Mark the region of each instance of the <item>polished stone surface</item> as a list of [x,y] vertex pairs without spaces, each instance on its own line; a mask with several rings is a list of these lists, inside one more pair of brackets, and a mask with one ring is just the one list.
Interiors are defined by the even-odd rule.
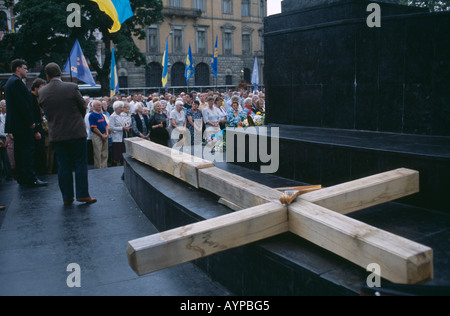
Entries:
[[[279,167],[275,174],[288,179],[326,186],[334,185],[366,176],[399,168],[407,168],[419,171],[420,176],[420,192],[414,196],[403,199],[403,202],[416,206],[449,212],[450,197],[447,193],[450,183],[450,136],[436,136],[404,134],[381,132],[352,130],[275,124],[266,126],[269,134],[274,127],[279,129]],[[260,170],[261,165],[268,165],[260,161],[256,162],[249,162],[248,153],[250,149],[248,140],[245,149],[247,158],[245,163],[235,163],[254,170]],[[231,139],[227,135],[227,142]]]
[[265,59],[264,64],[266,95],[266,122],[279,124],[428,135],[450,136],[450,91],[446,85],[450,77],[450,63],[447,57],[450,53],[450,40],[447,35],[450,24],[450,12],[430,13],[423,8],[381,3],[381,27],[369,28],[366,21],[369,14],[366,10],[369,1],[356,0],[334,1],[287,1],[283,13],[267,17],[264,22]]
[[[57,295],[80,296],[121,295],[204,296],[220,296],[231,294],[217,283],[212,281],[197,267],[191,263],[184,264],[139,278],[128,265],[126,247],[128,241],[137,238],[156,233],[156,229],[144,215],[131,197],[121,178],[123,171],[123,166],[105,169],[89,171],[90,191],[91,195],[99,200],[96,204],[86,205],[76,202],[70,206],[63,206],[55,175],[48,176],[49,186],[40,188],[21,188],[14,182],[4,182],[0,184],[0,204],[8,206],[5,211],[0,211],[0,296],[19,295]],[[68,288],[66,281],[72,271],[66,272],[67,266],[71,263],[78,263],[81,269],[81,288]]]

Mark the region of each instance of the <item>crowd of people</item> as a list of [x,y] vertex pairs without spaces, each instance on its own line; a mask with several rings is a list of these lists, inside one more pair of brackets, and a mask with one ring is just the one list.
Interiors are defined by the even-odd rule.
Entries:
[[235,127],[256,124],[247,122],[259,117],[264,117],[264,92],[249,93],[243,90],[230,90],[226,93],[208,91],[203,93],[191,92],[181,92],[178,96],[167,93],[160,95],[156,93],[146,96],[139,94],[96,98],[84,97],[88,111],[85,116],[88,138],[88,147],[90,160],[95,168],[104,168],[110,165],[115,166],[123,164],[123,154],[125,150],[124,139],[128,137],[139,137],[169,147],[189,145],[198,145],[205,144],[207,139],[227,127]]
[[[27,73],[26,61],[16,60],[11,67],[16,70],[7,83],[8,97],[0,102],[0,181],[11,181],[15,179],[20,185],[35,186],[46,186],[46,182],[40,180],[38,176],[54,173],[58,173],[60,186],[65,204],[73,203],[73,170],[74,148],[86,147],[88,164],[96,168],[122,165],[125,148],[124,139],[128,137],[139,137],[166,146],[205,145],[208,139],[228,127],[263,125],[265,96],[263,91],[229,90],[225,93],[210,91],[199,93],[194,91],[181,93],[177,95],[153,93],[147,96],[140,94],[107,96],[98,98],[81,96],[75,84],[62,83],[60,69],[53,63],[46,66],[47,81],[39,78],[34,80],[29,96],[25,97],[23,80]],[[66,106],[66,113],[62,112],[55,103],[55,93],[59,96],[61,102],[66,102],[68,92],[72,97],[72,107]],[[93,203],[95,199],[90,198],[86,187],[83,193],[77,192],[78,201]],[[61,167],[67,169],[62,176]],[[78,120],[79,113],[84,120]]]

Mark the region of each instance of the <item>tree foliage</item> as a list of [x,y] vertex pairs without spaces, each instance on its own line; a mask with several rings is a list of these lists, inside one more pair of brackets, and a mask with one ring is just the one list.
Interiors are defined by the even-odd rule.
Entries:
[[[81,6],[81,27],[68,27],[67,18],[71,12],[67,12],[67,6],[74,0],[19,0],[15,5],[13,0],[4,1],[8,7],[13,7],[16,18],[16,26],[20,30],[15,34],[9,34],[0,44],[0,48],[10,52],[9,56],[4,56],[3,59],[24,58],[31,66],[41,61],[44,66],[49,62],[55,62],[63,66],[76,39],[78,39],[86,57],[90,62],[91,68],[97,72],[97,79],[101,82],[103,90],[107,90],[110,70],[111,52],[111,42],[116,46],[116,58],[123,58],[134,63],[138,66],[147,65],[145,56],[138,48],[132,38],[145,39],[146,27],[164,19],[162,12],[163,5],[161,0],[129,0],[135,16],[126,21],[119,32],[110,34],[108,30],[113,23],[109,16],[99,10],[97,3],[89,0],[79,0],[75,2]],[[94,34],[96,30],[102,33],[104,61],[102,66],[96,58],[97,49]]]

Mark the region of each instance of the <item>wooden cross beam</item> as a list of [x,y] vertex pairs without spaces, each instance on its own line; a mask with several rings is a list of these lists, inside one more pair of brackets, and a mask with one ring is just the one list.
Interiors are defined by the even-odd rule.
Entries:
[[[334,186],[299,196],[294,203],[285,206],[279,202],[281,192],[215,167],[208,161],[195,160],[187,155],[180,159],[173,160],[174,153],[167,151],[165,147],[140,139],[126,139],[127,152],[136,159],[147,163],[182,179],[198,188],[203,188],[244,209],[222,216],[130,241],[127,246],[129,264],[138,275],[142,275],[178,264],[193,260],[289,231],[364,268],[371,263],[377,263],[380,267],[382,277],[396,283],[412,284],[426,281],[433,278],[433,266],[432,249],[425,246],[358,221],[344,215],[348,213],[418,192],[419,184],[419,176],[417,171],[402,168]],[[159,158],[147,159],[155,156]]]

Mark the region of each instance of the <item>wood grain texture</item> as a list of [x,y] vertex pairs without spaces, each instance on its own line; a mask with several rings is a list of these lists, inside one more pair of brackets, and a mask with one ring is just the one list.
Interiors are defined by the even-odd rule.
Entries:
[[414,284],[433,279],[433,253],[431,248],[407,239],[366,224],[351,218],[306,201],[298,201],[289,206],[288,210],[289,222],[289,230],[303,238],[356,264],[364,268],[371,263],[377,263],[381,269],[381,277],[396,283]]
[[140,276],[154,271],[199,258],[266,238],[283,233],[288,231],[287,210],[284,206],[274,203],[268,203],[251,208],[167,231],[138,239],[130,241],[127,246],[128,261],[133,270]]
[[319,190],[301,195],[297,200],[302,199],[324,207],[340,213],[345,214],[383,203],[413,194],[419,192],[419,175],[418,171],[402,168],[374,175]]
[[213,167],[215,163],[187,154],[186,154],[141,138],[129,138],[125,140],[127,154],[128,153],[135,159],[154,168],[165,172],[184,181],[197,188],[198,188],[198,174],[197,172],[199,169]]

